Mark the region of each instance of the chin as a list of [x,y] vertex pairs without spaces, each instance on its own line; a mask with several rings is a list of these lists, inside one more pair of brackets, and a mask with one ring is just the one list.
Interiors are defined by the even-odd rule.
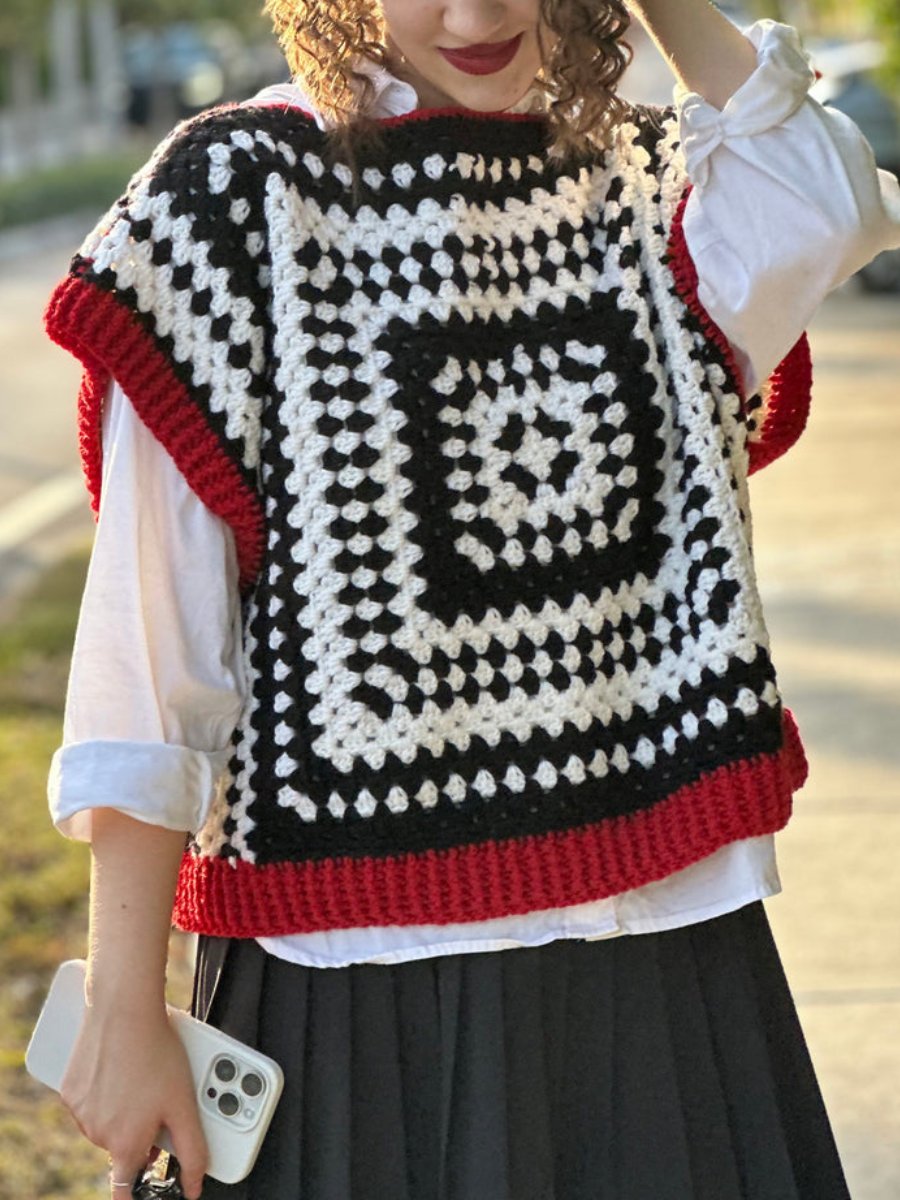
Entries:
[[445,89],[450,103],[469,109],[474,112],[487,113],[503,111],[517,104],[528,92],[532,84],[529,82],[519,87],[483,87],[462,85],[452,90]]
[[501,112],[510,109],[522,99],[525,93],[517,94],[515,98],[511,100],[500,100],[491,102],[477,103],[471,100],[461,99],[459,103],[473,112],[486,113],[490,113]]

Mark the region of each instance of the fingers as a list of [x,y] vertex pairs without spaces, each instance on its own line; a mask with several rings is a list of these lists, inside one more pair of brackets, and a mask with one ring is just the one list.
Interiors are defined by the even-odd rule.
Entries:
[[118,1157],[111,1157],[109,1175],[110,1200],[127,1200],[131,1195],[134,1184],[144,1164],[131,1161]]
[[173,1117],[169,1128],[174,1154],[180,1166],[180,1186],[187,1200],[199,1200],[208,1163],[208,1149],[202,1129],[196,1104],[192,1103],[179,1110],[177,1117]]

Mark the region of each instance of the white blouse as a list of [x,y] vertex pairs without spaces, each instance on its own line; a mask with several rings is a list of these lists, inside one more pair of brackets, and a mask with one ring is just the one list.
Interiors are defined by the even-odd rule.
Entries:
[[[103,486],[99,520],[73,653],[63,740],[50,768],[49,797],[54,822],[67,837],[90,840],[92,808],[109,806],[150,824],[194,832],[204,823],[245,693],[235,547],[230,529],[201,503],[114,383],[103,416]],[[900,190],[896,178],[876,171],[870,149],[853,122],[807,97],[814,76],[793,29],[761,21],[746,32],[758,50],[759,68],[720,113],[695,94],[675,89],[690,177],[695,185],[685,215],[685,235],[699,275],[701,300],[736,348],[748,392],[767,377],[803,331],[824,296],[882,249],[900,245]],[[737,841],[662,881],[589,903],[464,924],[368,927],[258,939],[268,951],[296,963],[326,967],[361,962],[397,962],[437,955],[538,945],[562,937],[593,938],[658,931],[709,919],[780,891],[772,836]],[[410,86],[374,68],[377,115],[399,115],[418,104]],[[254,101],[310,105],[296,87],[269,88]]]

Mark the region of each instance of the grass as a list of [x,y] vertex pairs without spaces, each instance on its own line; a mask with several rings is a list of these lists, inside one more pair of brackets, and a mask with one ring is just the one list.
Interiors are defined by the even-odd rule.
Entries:
[[85,209],[103,211],[120,195],[129,179],[147,157],[147,146],[140,145],[105,154],[92,156],[60,166],[36,170],[14,179],[0,180],[0,231]]
[[[46,778],[51,755],[60,743],[66,677],[89,551],[81,549],[48,570],[0,628],[0,804],[5,817],[4,871],[0,875],[0,1193],[7,1200],[94,1200],[105,1193],[106,1154],[83,1139],[65,1109],[51,1092],[29,1078],[24,1069],[24,1050],[56,967],[61,960],[85,955],[89,856],[87,847],[65,840],[52,826],[46,806]],[[185,1004],[189,974],[189,945],[177,935],[173,944],[170,999]]]

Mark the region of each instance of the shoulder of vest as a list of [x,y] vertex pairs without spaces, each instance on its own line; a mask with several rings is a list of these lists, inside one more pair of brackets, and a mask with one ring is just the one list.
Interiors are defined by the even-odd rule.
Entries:
[[287,134],[294,154],[309,149],[321,150],[325,136],[310,115],[298,109],[286,109],[276,106],[231,103],[218,106],[180,123],[157,147],[138,176],[151,175],[179,186],[185,179],[183,172],[218,165],[228,156],[242,157],[245,165],[263,161],[279,153],[279,143]]
[[636,155],[650,155],[651,161],[659,168],[667,165],[675,152],[680,148],[679,128],[677,111],[674,106],[631,105],[614,134],[614,145],[621,156],[627,160],[634,159]]

